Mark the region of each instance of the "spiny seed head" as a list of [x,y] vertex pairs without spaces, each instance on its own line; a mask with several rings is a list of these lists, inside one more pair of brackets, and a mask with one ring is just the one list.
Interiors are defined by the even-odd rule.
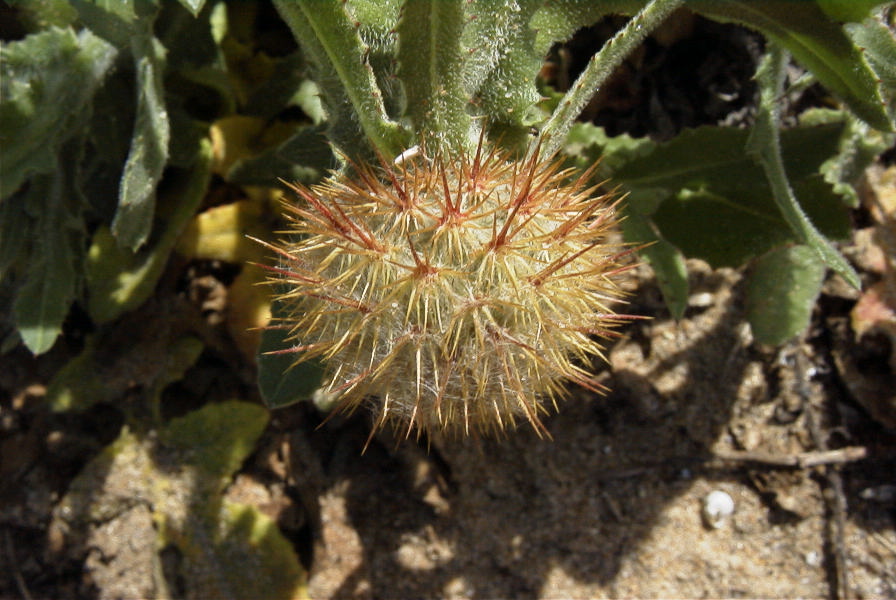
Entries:
[[607,240],[614,221],[614,204],[587,186],[588,172],[575,179],[555,161],[515,160],[500,151],[485,152],[481,145],[474,156],[419,157],[396,165],[383,162],[377,169],[355,165],[353,176],[334,176],[313,187],[292,186],[301,202],[285,206],[295,240],[275,248],[283,264],[275,270],[277,281],[289,289],[277,299],[287,304],[289,316],[279,326],[289,328],[299,362],[319,358],[326,364],[325,389],[340,396],[345,411],[370,403],[380,426],[393,419],[412,431],[491,432],[527,419],[539,433],[546,433],[540,419],[566,391],[565,379],[597,392],[600,388],[587,367],[595,355],[602,356],[601,341],[622,318],[609,308],[622,296],[614,279],[628,268],[621,263],[628,250]]

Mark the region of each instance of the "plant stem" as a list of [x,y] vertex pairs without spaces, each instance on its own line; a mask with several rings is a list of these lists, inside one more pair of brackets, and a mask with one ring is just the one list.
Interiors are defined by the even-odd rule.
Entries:
[[440,147],[457,152],[471,150],[476,142],[470,131],[470,118],[464,110],[468,101],[463,89],[462,74],[464,59],[460,40],[465,21],[463,0],[415,0],[404,5],[398,29],[399,43],[398,47],[399,75],[407,95],[408,113],[412,118],[417,135],[431,144],[430,151],[439,151]]
[[[325,94],[332,128],[345,127],[356,121],[363,134],[376,151],[389,160],[402,151],[404,132],[400,126],[388,117],[375,76],[366,57],[368,50],[341,2],[305,0],[275,0],[275,6],[299,43],[318,68],[318,82]],[[338,134],[330,136],[333,141],[344,146],[357,146],[357,137],[345,130]],[[355,148],[341,148],[350,155],[356,154]]]
[[[683,4],[683,0],[651,0],[642,10],[629,20],[627,24],[592,57],[587,66],[561,101],[557,108],[541,130],[541,154],[549,156],[560,148],[569,130],[586,105],[621,63],[666,17]],[[530,156],[535,150],[537,145],[531,144],[529,150]]]
[[815,227],[801,207],[787,179],[781,152],[779,126],[780,117],[778,103],[783,90],[784,72],[789,56],[780,46],[769,39],[767,52],[757,70],[756,78],[760,88],[760,103],[756,121],[746,145],[746,151],[763,169],[771,187],[776,204],[787,223],[803,242],[815,250],[826,264],[843,277],[851,285],[859,289],[861,283],[855,270]]

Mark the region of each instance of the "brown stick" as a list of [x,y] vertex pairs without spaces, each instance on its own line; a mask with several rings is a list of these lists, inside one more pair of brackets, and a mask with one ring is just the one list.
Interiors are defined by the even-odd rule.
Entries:
[[834,450],[811,451],[794,454],[773,454],[761,452],[743,451],[718,451],[714,453],[714,458],[721,461],[744,462],[756,463],[769,466],[802,469],[825,465],[845,464],[865,459],[868,455],[867,447],[853,446]]

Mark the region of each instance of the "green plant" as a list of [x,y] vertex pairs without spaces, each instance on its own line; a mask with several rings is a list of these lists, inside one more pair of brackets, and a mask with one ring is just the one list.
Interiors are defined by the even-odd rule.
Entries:
[[[217,579],[222,594],[302,596],[302,569],[280,533],[254,510],[225,502],[222,491],[265,427],[265,410],[225,398],[178,420],[164,420],[161,400],[206,352],[215,354],[215,336],[177,312],[171,281],[190,260],[215,260],[241,265],[230,287],[229,333],[250,357],[258,341],[244,331],[264,324],[271,301],[250,261],[262,262],[262,245],[247,242],[247,234],[273,245],[272,225],[279,217],[268,191],[282,179],[312,185],[334,167],[332,178],[314,188],[297,187],[304,203],[291,208],[298,232],[309,237],[284,241],[281,300],[269,308],[288,329],[268,328],[261,339],[257,384],[272,409],[310,397],[323,381],[348,368],[349,405],[369,393],[402,396],[406,408],[393,414],[423,429],[473,425],[488,430],[522,417],[537,426],[546,399],[563,391],[562,378],[594,387],[584,362],[601,350],[594,338],[622,318],[605,310],[618,293],[602,276],[616,277],[622,244],[603,238],[612,210],[621,211],[624,242],[653,267],[673,317],[683,316],[688,297],[686,257],[704,258],[713,266],[747,267],[748,315],[756,340],[778,344],[804,329],[828,267],[856,286],[858,276],[828,242],[850,234],[847,208],[858,203],[854,185],[867,164],[893,143],[893,93],[896,83],[892,4],[871,0],[690,0],[275,0],[277,12],[264,2],[25,0],[10,3],[0,29],[0,355],[22,345],[37,356],[53,349],[71,314],[74,332],[58,355],[79,352],[58,371],[46,394],[53,410],[80,410],[99,402],[120,405],[126,424],[117,441],[89,464],[63,504],[93,511],[113,506],[109,526],[133,507],[103,484],[138,481],[139,505],[159,526],[158,548],[176,546],[187,574],[230,569],[234,555],[268,568],[264,577]],[[576,118],[594,93],[651,31],[681,8],[758,31],[767,39],[766,55],[757,74],[761,100],[752,129],[702,126],[663,142],[608,133]],[[615,13],[632,16],[563,94],[538,77],[546,54],[581,28]],[[801,113],[795,125],[783,127],[779,109],[788,54],[809,72],[794,88],[817,82],[832,94],[828,108]],[[295,347],[296,323],[320,344],[297,366]],[[440,384],[460,356],[466,366],[447,405]],[[607,206],[599,184],[610,177],[626,198]],[[90,527],[95,518],[76,509],[69,527]],[[408,327],[407,339],[381,337],[396,325]],[[196,485],[185,515],[180,489]],[[426,336],[438,320],[447,337]],[[564,171],[552,161],[565,158],[575,171]],[[464,222],[440,231],[438,220]],[[179,475],[160,459],[184,466]]]
[[[557,367],[560,354],[599,353],[598,346],[552,340],[537,302],[520,292],[501,311],[507,318],[483,322],[508,331],[518,358],[508,359],[500,348],[484,345],[485,325],[467,327],[470,349],[460,352],[453,326],[462,320],[462,284],[445,284],[443,271],[476,288],[483,280],[474,266],[491,242],[475,232],[486,226],[482,221],[445,248],[435,229],[453,200],[479,182],[469,180],[476,138],[488,148],[497,145],[512,172],[538,172],[537,161],[564,146],[584,170],[602,159],[599,177],[611,176],[628,190],[623,227],[628,241],[643,246],[643,256],[654,266],[671,311],[680,317],[686,305],[687,285],[684,256],[702,257],[719,266],[757,262],[748,292],[749,317],[758,340],[778,344],[805,328],[827,266],[858,286],[857,274],[826,239],[846,237],[849,229],[842,200],[861,168],[892,139],[892,122],[878,77],[851,36],[835,19],[858,21],[868,16],[876,2],[805,2],[796,7],[773,2],[690,2],[687,7],[719,20],[736,22],[759,30],[768,38],[768,52],[757,74],[760,91],[759,113],[752,131],[709,127],[687,132],[664,145],[628,138],[609,139],[592,126],[574,124],[580,110],[626,56],[682,2],[661,0],[646,2],[368,2],[324,3],[276,0],[276,5],[312,63],[329,115],[328,134],[344,156],[343,173],[324,186],[297,189],[303,208],[295,209],[295,232],[310,238],[281,248],[284,309],[266,347],[278,356],[295,351],[299,362],[321,358],[326,364],[326,388],[344,393],[343,404],[352,407],[375,395],[381,421],[396,414],[425,429],[484,423],[488,429],[521,413],[537,424],[536,394],[559,390],[557,383],[544,384],[541,369],[583,383],[579,368]],[[540,101],[536,76],[548,47],[607,12],[621,11],[635,15],[592,59],[568,92],[553,103]],[[806,116],[801,127],[782,134],[778,106],[789,52],[850,109]],[[539,263],[520,276],[505,269],[487,271],[495,278],[485,287],[517,289],[540,269],[579,253],[562,244],[555,255],[522,254]],[[498,364],[448,383],[448,373],[469,360],[456,354],[493,356]],[[515,204],[497,196],[485,213],[496,231],[515,218]],[[575,271],[585,279],[602,275],[592,266],[606,259],[608,272],[618,272],[612,259],[590,258],[592,267]],[[872,55],[888,54],[894,48],[892,37],[881,36]],[[588,219],[574,218],[574,236],[587,235]],[[360,164],[381,164],[382,184]],[[392,315],[381,308],[386,300],[401,305]],[[448,183],[444,193],[429,179],[441,177]],[[414,214],[418,201],[426,218]],[[575,298],[578,281],[568,282]],[[603,305],[585,311],[603,314]],[[416,157],[405,161],[408,147]],[[389,166],[396,156],[403,166]]]
[[[312,183],[333,163],[326,138],[356,165],[386,163],[422,142],[426,154],[470,159],[484,127],[486,144],[523,158],[538,149],[544,158],[561,148],[583,170],[600,160],[593,181],[611,178],[628,194],[621,207],[625,237],[655,270],[673,316],[682,316],[688,294],[684,257],[701,257],[715,266],[757,265],[756,273],[787,273],[773,282],[766,277],[749,277],[750,295],[780,309],[771,312],[755,302],[748,313],[758,340],[776,344],[803,330],[827,266],[857,285],[854,271],[827,243],[850,233],[845,207],[856,203],[853,183],[868,162],[891,143],[894,40],[876,0],[687,2],[685,7],[714,19],[742,24],[766,35],[770,51],[758,80],[762,90],[759,117],[752,131],[712,126],[685,131],[668,142],[606,134],[598,127],[574,122],[581,108],[626,56],[682,2],[678,1],[421,1],[275,2],[301,48],[275,57],[252,50],[249,24],[258,5],[231,7],[213,2],[107,4],[82,1],[23,2],[18,9],[27,37],[3,45],[0,127],[4,143],[0,213],[0,268],[5,322],[3,349],[22,341],[36,354],[51,348],[74,301],[86,307],[94,323],[111,323],[149,298],[180,233],[199,206],[213,172],[236,184],[274,184],[279,176]],[[580,77],[562,97],[540,86],[537,73],[550,47],[608,14],[635,15],[592,59]],[[776,109],[788,52],[840,101],[844,109],[806,112],[798,125],[782,131]],[[292,357],[265,354],[260,361],[260,387],[272,407],[306,397],[321,376],[317,366],[285,371]],[[254,259],[254,252],[193,243],[178,246],[197,258]],[[262,340],[266,351],[285,347],[276,329]],[[283,121],[279,115],[289,106],[302,109],[304,121]],[[264,215],[268,209],[257,203],[238,214]],[[791,275],[807,283],[796,292],[786,288]],[[241,286],[258,278],[247,268]]]

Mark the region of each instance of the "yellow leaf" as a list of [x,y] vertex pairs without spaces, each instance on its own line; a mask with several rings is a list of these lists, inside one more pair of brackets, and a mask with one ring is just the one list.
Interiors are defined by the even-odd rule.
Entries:
[[229,290],[229,298],[227,318],[226,322],[228,331],[240,351],[247,360],[255,362],[261,336],[261,328],[267,325],[271,317],[271,303],[269,287],[261,284],[265,277],[261,269],[252,265],[246,265],[233,282]]
[[211,208],[193,218],[178,241],[176,249],[180,254],[191,258],[223,261],[237,263],[262,260],[265,254],[263,247],[249,239],[247,236],[262,238],[270,237],[270,228],[266,225],[267,217],[264,206],[260,203],[248,201],[239,201]]

